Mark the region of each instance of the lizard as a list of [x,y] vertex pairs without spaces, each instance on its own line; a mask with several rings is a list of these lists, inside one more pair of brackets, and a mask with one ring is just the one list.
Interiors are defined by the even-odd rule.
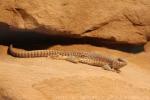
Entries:
[[15,57],[26,58],[43,57],[50,57],[56,59],[66,60],[74,63],[82,63],[95,66],[100,67],[101,67],[106,70],[116,72],[120,73],[118,72],[120,72],[120,68],[121,68],[127,65],[127,61],[124,59],[117,57],[119,58],[116,58],[108,56],[93,52],[77,51],[72,51],[56,50],[40,50],[24,51],[25,50],[18,51],[14,49],[12,44],[11,44],[8,49],[9,54]]

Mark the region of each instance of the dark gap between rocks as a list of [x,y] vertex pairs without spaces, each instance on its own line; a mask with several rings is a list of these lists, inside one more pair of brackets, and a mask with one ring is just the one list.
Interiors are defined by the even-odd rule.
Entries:
[[134,53],[138,53],[144,50],[143,45],[131,45],[123,43],[119,44],[117,42],[105,40],[104,39],[92,38],[88,37],[78,38],[67,37],[61,36],[52,36],[44,34],[33,32],[23,32],[9,31],[8,28],[7,29],[5,25],[4,27],[0,27],[0,43],[1,45],[5,45],[9,46],[9,44],[13,44],[15,47],[20,48],[27,50],[33,50],[46,49],[50,47],[50,46],[57,45],[64,45],[81,44],[88,44],[100,47],[105,47],[113,49],[115,49],[127,52]]

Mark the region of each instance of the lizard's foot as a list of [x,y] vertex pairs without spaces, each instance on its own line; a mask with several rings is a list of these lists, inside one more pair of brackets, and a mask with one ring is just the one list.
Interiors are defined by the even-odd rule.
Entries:
[[116,69],[114,70],[118,73],[122,72],[118,69]]
[[111,68],[107,63],[106,65],[102,66],[104,69],[109,71],[116,72],[115,70]]

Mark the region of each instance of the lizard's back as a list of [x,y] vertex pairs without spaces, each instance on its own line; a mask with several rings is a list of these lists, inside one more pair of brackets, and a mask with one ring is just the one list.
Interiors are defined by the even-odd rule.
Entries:
[[9,48],[9,53],[14,56],[16,57],[25,58],[41,57],[62,57],[78,59],[81,61],[79,62],[86,63],[99,63],[99,62],[103,63],[101,62],[105,63],[109,61],[108,57],[107,59],[105,59],[106,57],[99,54],[94,53],[90,52],[76,51],[69,51],[53,50],[41,50],[27,51],[17,50],[13,49],[13,45],[10,45]]

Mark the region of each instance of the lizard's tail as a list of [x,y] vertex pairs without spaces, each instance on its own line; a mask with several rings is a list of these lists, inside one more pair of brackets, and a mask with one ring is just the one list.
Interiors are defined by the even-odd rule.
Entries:
[[11,44],[10,43],[9,50],[12,50],[13,49],[13,45]]
[[24,51],[20,50],[17,50],[13,49],[13,45],[11,43],[8,49],[8,53],[13,56],[15,57],[26,58],[40,57],[47,57],[48,56],[50,51],[48,50],[40,50],[30,51],[26,51],[22,50]]
[[34,57],[36,53],[37,52],[26,51],[18,50],[14,49],[12,44],[11,43],[8,49],[8,53],[13,56],[16,57],[25,58]]
[[8,49],[8,53],[11,55],[16,57],[18,54],[14,49],[13,51],[13,46],[14,45],[10,44]]
[[8,53],[11,54],[12,54],[13,49],[12,51],[13,48],[13,45],[11,43],[8,48]]

